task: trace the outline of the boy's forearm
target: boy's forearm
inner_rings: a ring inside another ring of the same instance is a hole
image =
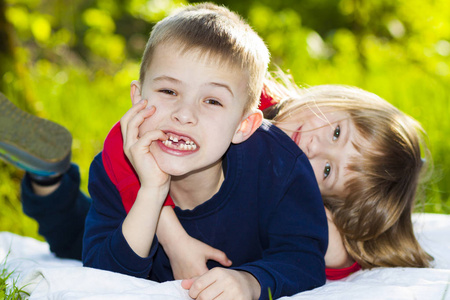
[[[187,235],[186,231],[182,226],[171,206],[164,206],[161,211],[160,217],[157,226],[156,233],[158,237],[158,240],[162,246],[166,249],[169,245],[178,241],[180,237]]]
[[[143,258],[136,254],[129,246],[123,234],[122,228],[123,222],[127,215],[123,205],[122,200],[116,188],[106,175],[103,165],[101,155],[97,155],[91,165],[90,171],[89,188],[89,192],[93,201],[87,216],[83,241],[83,253],[82,257],[84,266],[106,270],[120,273],[142,278],[147,278],[153,265],[153,260],[152,253],[156,252],[156,247],[153,247],[152,252],[148,257]]]
[[[160,215],[162,205],[167,195],[167,189],[151,188],[141,188],[138,193],[136,200],[133,206],[124,221],[122,227],[122,231],[125,238],[131,249],[141,257],[148,257],[153,240],[155,235],[158,222]]]

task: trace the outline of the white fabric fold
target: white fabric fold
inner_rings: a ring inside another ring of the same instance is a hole
[[[15,280],[15,285],[22,288],[31,295],[29,299],[153,299],[157,300],[190,299],[188,292],[181,287],[180,281],[173,281],[160,283],[111,272],[83,267],[80,261],[56,258],[49,250],[48,244],[28,237],[24,237],[8,232],[0,232],[0,263],[12,274],[8,280],[10,284]],[[407,268],[381,268],[359,271],[342,280],[334,281],[329,281],[322,287],[295,295],[281,298],[285,300],[320,299],[433,299],[450,300],[450,215],[430,214],[414,214],[413,219],[416,235],[423,248],[435,258],[434,267],[425,269]]]

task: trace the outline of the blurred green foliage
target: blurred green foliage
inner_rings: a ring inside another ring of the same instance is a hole
[[[421,122],[428,134],[431,151],[435,162],[435,173],[427,188],[425,205],[418,208],[427,212],[450,213],[450,140],[450,122],[448,116],[450,109],[450,2],[442,0],[427,1],[409,0],[318,0],[252,1],[231,0],[215,2],[225,5],[241,14],[265,40],[272,54],[272,62],[292,74],[296,82],[301,86],[331,83],[354,85],[378,94]],[[164,17],[181,4],[188,3],[182,0],[133,0],[129,1],[95,0],[65,1],[55,0],[0,0],[4,10],[3,14],[11,26],[9,32],[14,44],[12,56],[13,64],[0,65],[0,87],[11,100],[21,107],[41,117],[50,119],[67,127],[73,134],[73,160],[80,165],[83,191],[87,192],[88,168],[93,157],[101,150],[103,141],[108,131],[130,106],[129,83],[138,77],[140,57],[153,24]],[[37,237],[36,224],[21,213],[19,198],[21,172],[0,161],[0,229]]]

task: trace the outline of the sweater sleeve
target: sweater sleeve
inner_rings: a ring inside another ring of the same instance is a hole
[[[151,269],[158,242],[155,235],[154,241],[149,256],[145,258],[141,257],[134,252],[128,244],[122,232],[122,223],[126,216],[126,212],[122,203],[119,192],[109,178],[105,171],[102,161],[101,154],[98,154],[95,158],[91,165],[89,180],[89,191],[93,201],[86,219],[82,258],[84,266],[117,272],[143,278],[147,278]]]
[[[302,155],[298,160],[291,173],[285,180],[285,184],[274,182],[272,186],[275,190],[284,186],[284,190],[280,190],[279,199],[268,199],[260,208],[260,213],[263,217],[260,228],[264,249],[262,259],[235,268],[252,273],[261,285],[261,299],[269,299],[268,289],[270,288],[273,299],[284,296],[288,296],[323,285],[326,281],[324,256],[327,248],[328,229],[322,199],[313,173],[308,161],[305,161],[306,156]]]

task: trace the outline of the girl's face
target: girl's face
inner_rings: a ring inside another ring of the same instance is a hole
[[[359,143],[361,140],[352,121],[351,120],[348,113],[327,107],[307,109],[293,115],[291,115],[286,119],[276,124],[280,128],[299,146],[309,159],[315,174],[322,196],[342,195],[344,192],[345,184],[350,174],[347,167],[351,158],[360,155],[353,144],[357,138]]]

